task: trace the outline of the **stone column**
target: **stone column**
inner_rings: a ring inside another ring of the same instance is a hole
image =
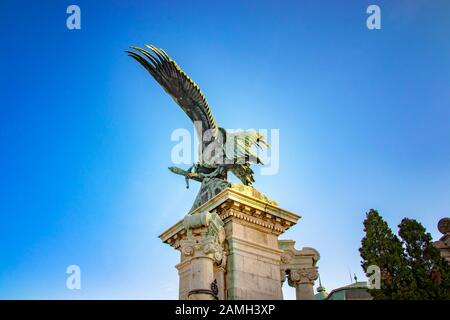
[[[296,289],[296,300],[314,300],[314,282],[318,277],[318,273],[316,265],[320,257],[318,251],[312,248],[307,247],[300,250],[295,249],[295,241],[289,240],[279,240],[278,242],[279,248],[283,250],[281,257],[281,262],[280,269],[281,273],[287,275],[288,280],[288,284]]]
[[[216,213],[202,212],[195,215],[190,215],[186,216],[183,223],[187,234],[186,239],[180,241],[183,264],[189,267],[188,279],[185,280],[189,283],[189,291],[186,297],[191,300],[210,300],[218,298],[218,291],[217,280],[214,279],[214,268],[216,264],[221,264],[224,260],[223,243],[225,236],[222,222]]]
[[[281,292],[281,300],[283,300],[284,299],[283,294],[282,288],[287,278],[286,270],[285,270],[280,267],[280,272],[281,286],[280,284]]]
[[[225,279],[226,269],[226,252],[223,256],[223,257],[222,261],[220,265],[214,267],[214,279],[216,282],[217,289],[218,291],[217,298],[220,300],[225,300],[227,299],[226,294],[226,283]]]
[[[314,266],[314,268],[305,268],[294,270],[290,270],[289,277],[288,281],[290,286],[296,287],[296,300],[315,300],[313,287],[314,283],[318,276],[317,270]]]

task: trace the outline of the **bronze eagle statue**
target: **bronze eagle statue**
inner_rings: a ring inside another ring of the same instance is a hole
[[[198,86],[178,65],[164,50],[151,45],[145,45],[148,50],[135,46],[131,46],[132,51],[126,51],[129,55],[142,65],[150,74],[174,100],[195,124],[196,131],[199,138],[201,150],[199,160],[186,171],[176,167],[168,168],[173,172],[185,176],[188,188],[188,179],[196,180],[201,182],[205,179],[213,179],[227,182],[227,174],[230,170],[245,186],[251,186],[254,181],[254,173],[250,166],[251,163],[262,164],[262,160],[253,149],[269,147],[264,136],[255,131],[228,132],[217,125],[207,101],[204,95]]]

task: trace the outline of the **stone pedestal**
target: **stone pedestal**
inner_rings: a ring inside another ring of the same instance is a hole
[[[289,265],[281,260],[291,253],[291,249],[279,242],[277,237],[298,222],[300,216],[279,208],[275,202],[271,201],[251,187],[232,184],[231,188],[225,189],[204,203],[160,236],[161,240],[181,252],[181,260],[177,267],[180,276],[179,299],[282,299],[282,281],[286,272],[290,272],[290,282],[295,283],[299,297],[304,299],[313,297],[312,284],[317,276],[316,263],[319,256],[315,249],[305,248],[301,251],[295,251]],[[301,272],[308,271],[306,276]],[[296,271],[300,275],[297,280]]]

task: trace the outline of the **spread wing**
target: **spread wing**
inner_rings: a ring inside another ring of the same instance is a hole
[[[214,135],[218,128],[210,110],[208,103],[200,89],[195,82],[188,77],[186,73],[182,71],[175,61],[170,58],[165,51],[154,46],[145,45],[150,51],[134,46],[130,47],[136,51],[126,51],[129,55],[140,63],[175,101],[189,117],[195,123],[201,123],[203,133],[207,130],[212,130]],[[198,126],[196,126],[198,135],[200,134]]]
[[[236,132],[226,132],[226,140],[225,155],[235,163],[243,163],[247,162],[259,164],[263,164],[262,159],[251,149],[254,147],[262,149],[264,147],[269,148],[270,146],[266,141],[264,136],[258,132],[254,131],[240,131]]]

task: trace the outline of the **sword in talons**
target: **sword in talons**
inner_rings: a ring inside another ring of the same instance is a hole
[[[169,167],[169,170],[174,173],[180,175],[184,176],[186,181],[186,188],[189,188],[189,179],[195,180],[196,181],[201,182],[202,180],[197,173],[192,173],[177,167]]]

